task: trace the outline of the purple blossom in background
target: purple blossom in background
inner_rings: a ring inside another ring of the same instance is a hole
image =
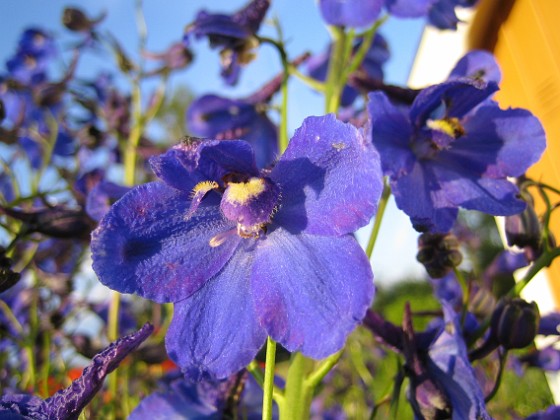
[[[257,170],[250,145],[242,141],[191,141],[177,145],[165,154],[151,159],[152,169],[161,180],[134,188],[115,204],[101,222],[92,239],[93,267],[103,284],[124,293],[135,293],[158,302],[175,302],[175,312],[166,339],[168,353],[190,378],[199,379],[206,376],[224,378],[246,366],[255,356],[268,335],[288,349],[316,359],[324,358],[342,348],[347,335],[363,317],[374,293],[370,263],[350,233],[366,224],[374,213],[381,191],[381,177],[376,153],[359,130],[328,115],[323,117],[308,117],[296,132],[284,154],[272,169]]]
[[[382,92],[370,93],[368,108],[371,120],[373,143],[380,153],[384,174],[389,176],[397,206],[409,216],[415,229],[419,231],[442,232],[449,231],[455,221],[459,207],[480,211],[494,215],[510,215],[522,212],[526,204],[518,198],[518,188],[506,179],[521,175],[538,160],[545,147],[545,134],[539,121],[528,111],[521,109],[500,109],[496,102],[486,99],[498,89],[496,83],[470,79],[456,79],[424,89],[416,98],[408,111],[394,106]]]
[[[169,384],[162,384],[164,389],[156,392],[143,399],[130,416],[128,420],[142,420],[157,413],[158,417],[178,420],[185,419],[212,419],[233,418],[242,413],[243,418],[250,420],[257,420],[262,418],[262,404],[263,394],[262,390],[252,377],[245,372],[241,372],[224,380],[205,380],[198,382],[191,382],[182,377],[174,379]],[[230,400],[231,395],[241,394],[238,399]],[[272,417],[277,419],[277,413]]]
[[[389,12],[393,15],[404,18],[409,18],[426,17],[429,24],[439,29],[448,29],[457,30],[457,25],[460,21],[456,15],[455,11],[456,7],[473,7],[477,2],[477,0],[386,0],[386,6]]]
[[[493,54],[487,51],[481,50],[472,50],[466,54],[459,60],[451,71],[448,77],[448,80],[453,80],[466,77],[487,82],[492,82],[499,83],[501,80],[501,70]]]
[[[528,366],[537,367],[543,370],[548,371],[555,372],[560,370],[560,350],[553,346],[550,346],[532,351],[525,355],[520,357],[520,361],[527,364]]]
[[[386,41],[381,34],[376,33],[374,37],[371,45],[358,69],[362,76],[378,81],[382,81],[384,76],[382,65],[389,60],[390,56],[388,45]],[[309,75],[315,79],[321,81],[325,81],[327,77],[331,51],[330,44],[326,51],[311,58],[307,64]],[[345,85],[341,97],[341,106],[346,107],[351,105],[358,96],[359,92],[351,86]],[[356,53],[362,44],[362,40],[358,40],[353,47],[353,52]]]
[[[321,14],[326,23],[330,25],[350,27],[360,27],[369,26],[373,24],[379,16],[385,0],[319,0],[319,6]]]
[[[93,358],[91,364],[85,368],[80,378],[74,381],[69,387],[59,391],[44,401],[35,396],[18,394],[7,394],[0,397],[0,419],[47,419],[70,420],[77,419],[80,413],[102,387],[105,377],[110,373],[115,370],[123,359],[149,337],[153,330],[153,325],[145,324],[140,330],[135,333],[119,339]]]
[[[249,63],[254,57],[253,49],[257,47],[258,42],[255,37],[270,5],[270,0],[253,0],[246,6],[232,15],[214,14],[203,11],[199,12],[194,22],[187,26],[183,41],[188,48],[192,35],[196,38],[208,37],[211,48],[220,48],[222,70],[221,74],[227,85],[236,85],[240,74],[241,66]]]
[[[526,420],[555,420],[559,418],[560,416],[560,406],[550,406],[549,408],[544,411],[539,412],[531,415],[526,418]]]

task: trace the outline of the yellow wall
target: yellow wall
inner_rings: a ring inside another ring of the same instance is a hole
[[[540,119],[545,129],[547,137],[547,149],[541,161],[528,172],[529,177],[552,185],[560,189],[560,0],[516,0],[507,18],[497,29],[497,39],[494,52],[502,69],[503,75],[500,92],[496,96],[502,107],[520,107],[528,109]],[[556,306],[560,308],[560,262],[558,258],[548,271],[548,277],[555,295]],[[552,220],[552,229],[558,242],[560,242],[560,208]],[[542,214],[544,207],[543,203],[537,200],[537,213]],[[553,197],[555,201],[560,201],[560,197]]]

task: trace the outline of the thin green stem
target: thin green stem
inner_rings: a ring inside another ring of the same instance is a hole
[[[342,350],[330,356],[321,363],[318,368],[313,371],[304,381],[304,386],[310,390],[311,394],[316,386],[320,384],[323,379],[338,362],[343,352]]]
[[[373,251],[378,235],[383,217],[391,194],[391,190],[387,180],[385,180],[383,189],[380,201],[378,206],[377,213],[375,217],[374,225],[371,232],[366,249],[366,255],[371,258]]]
[[[560,246],[549,251],[545,251],[538,259],[534,261],[523,278],[523,279],[516,283],[514,287],[509,291],[508,296],[519,296],[521,292],[529,283],[540,270],[550,265],[554,259],[560,255]]]
[[[51,339],[51,335],[50,331],[44,331],[43,336],[42,361],[43,363],[41,367],[41,394],[39,394],[44,398],[50,397],[49,393],[48,382],[50,371],[50,363],[51,359],[50,355]]]
[[[339,107],[341,87],[340,83],[341,75],[343,70],[346,41],[346,35],[343,28],[334,26],[329,27],[332,39],[332,46],[328,72],[326,81],[325,98],[325,109],[326,113],[336,113]]]
[[[294,76],[307,85],[313,89],[319,92],[325,92],[325,83],[319,81],[300,72],[295,65],[290,64],[289,69],[290,74]]]
[[[262,371],[259,367],[257,362],[254,359],[246,368],[260,386],[263,387],[264,385],[264,375]]]
[[[274,379],[275,369],[276,347],[275,341],[268,337],[265,364],[265,370],[263,386],[264,397],[263,398],[263,405],[262,420],[272,420],[273,402],[273,395]]]

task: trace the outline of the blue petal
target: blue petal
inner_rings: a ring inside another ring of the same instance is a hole
[[[461,335],[461,330],[458,317],[448,304],[443,302],[444,317],[446,324],[440,335],[431,346],[429,351],[428,370],[431,377],[435,378],[447,395],[453,408],[453,419],[491,419],[486,410],[483,394],[472,367],[469,362],[466,345]]]
[[[438,180],[444,195],[453,205],[462,207],[466,209],[481,211],[493,215],[501,215],[505,216],[520,213],[525,209],[526,205],[519,197],[519,191],[517,187],[506,179],[479,178],[477,174],[473,174],[469,169],[464,167],[450,166],[449,162],[439,162],[439,164],[434,163],[432,166],[434,173]]]
[[[348,335],[364,317],[374,295],[373,276],[368,259],[353,237],[347,236],[334,238],[302,234],[293,236],[279,227],[258,243],[251,280],[258,319],[270,336],[290,351],[300,351],[305,355],[319,360],[341,349]]]
[[[351,232],[368,223],[375,212],[382,188],[382,183],[379,159],[371,144],[355,126],[338,121],[333,114],[322,117],[308,117],[296,132],[283,156],[271,172],[271,177],[280,187],[282,191],[281,210],[275,215],[274,222],[284,227],[292,233],[302,232],[324,235],[341,235]]]
[[[426,16],[430,7],[438,0],[386,0],[387,5],[386,6],[391,14],[397,16],[397,17],[408,18]]]
[[[187,26],[185,33],[185,41],[188,45],[188,38],[191,33],[197,38],[208,36],[212,37],[211,42],[212,47],[222,46],[229,47],[234,45],[241,40],[248,38],[251,34],[250,30],[239,23],[233,20],[231,16],[220,14],[210,14],[204,11],[199,12],[195,21],[191,24]]]
[[[207,197],[192,218],[185,219],[190,203],[189,196],[162,183],[154,182],[137,187],[128,193],[112,207],[92,236],[93,267],[102,282],[112,289],[125,293],[135,293],[158,302],[175,302],[191,295],[208,279],[218,272],[229,259],[237,246],[240,238],[232,234],[212,247],[211,240],[217,235],[233,228],[233,224],[225,220],[221,214],[218,202],[214,196]]]
[[[79,414],[101,388],[105,378],[108,374],[115,370],[123,359],[149,337],[153,330],[153,326],[147,323],[140,330],[135,333],[119,339],[93,358],[91,364],[86,367],[80,377],[72,383],[69,387],[58,392],[46,400],[49,410],[49,418],[54,419],[77,419]]]
[[[236,140],[221,141],[213,140],[203,140],[189,137],[186,141],[175,146],[164,154],[150,158],[150,165],[157,176],[167,184],[180,190],[190,193],[196,184],[202,181],[214,181],[221,183],[224,175],[232,173],[240,173],[250,175],[258,175],[252,148],[247,142]]]
[[[381,161],[384,174],[397,178],[402,175],[409,173],[412,169],[416,159],[410,148],[410,143],[412,136],[412,128],[404,109],[399,108],[391,104],[385,94],[381,92],[373,92],[368,95],[368,110],[371,123],[371,129],[373,145],[378,151],[381,157]]]
[[[416,163],[410,173],[396,180],[391,182],[393,192],[397,206],[407,214],[411,219],[414,228],[419,231],[444,232],[448,232],[451,228],[457,216],[457,206],[449,201],[446,196],[433,172],[432,165],[425,161],[423,165]]]
[[[498,64],[493,54],[487,51],[481,50],[473,50],[464,55],[457,63],[449,75],[448,79],[455,79],[464,77],[477,78],[487,81],[492,81],[499,83],[501,79],[501,72]]]
[[[439,29],[450,29],[457,30],[457,23],[460,22],[455,12],[455,0],[438,0],[430,9],[428,13],[428,20],[431,25]]]
[[[353,27],[362,27],[372,25],[379,15],[384,2],[381,0],[320,0],[320,9],[323,19],[330,25]]]
[[[462,122],[466,135],[458,138],[449,151],[442,153],[441,158],[461,167],[468,167],[477,172],[490,177],[517,177],[525,173],[528,168],[539,160],[546,146],[546,140],[543,128],[539,120],[528,111],[523,109],[513,109],[501,110],[494,101],[487,101],[465,117]]]
[[[48,412],[48,405],[40,398],[34,395],[20,394],[8,394],[0,396],[0,420],[45,420],[49,419]]]
[[[467,78],[451,80],[437,85],[434,85],[422,90],[415,99],[410,111],[410,120],[415,126],[419,128],[423,127],[427,119],[431,118],[433,112],[438,110],[443,105],[445,108],[445,117],[452,117],[461,118],[472,109],[498,90],[497,84],[493,82],[487,82]],[[436,118],[444,117],[438,115]]]
[[[199,290],[189,298],[175,304],[174,316],[166,337],[166,345],[169,356],[181,367],[187,378],[194,380],[200,380],[204,378],[224,378],[238,371],[250,363],[264,343],[266,336],[264,329],[259,325],[253,302],[253,293],[249,281],[252,268],[253,254],[240,247],[223,270],[211,279]]]

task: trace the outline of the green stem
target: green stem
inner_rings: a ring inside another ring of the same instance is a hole
[[[325,98],[325,109],[326,113],[336,113],[339,107],[341,87],[339,84],[341,78],[341,74],[343,70],[346,39],[346,35],[343,28],[334,26],[330,28],[332,40],[332,46],[328,72],[326,81]]]
[[[304,83],[313,89],[319,92],[325,92],[325,84],[304,74],[299,71],[296,66],[290,64],[289,69],[290,74],[296,77]]]
[[[330,356],[321,363],[318,368],[311,373],[304,382],[304,386],[309,389],[311,394],[315,388],[323,379],[337,363],[342,355],[343,351],[342,350]]]
[[[371,232],[366,249],[366,255],[371,258],[373,251],[378,235],[383,217],[387,205],[391,194],[391,189],[386,179],[385,181],[383,190],[375,218],[374,225]]]
[[[263,398],[263,405],[262,420],[272,420],[272,415],[273,403],[272,405],[273,397],[274,378],[275,368],[276,346],[275,341],[268,337],[267,344],[264,379],[263,386],[264,397]]]
[[[285,398],[285,403],[280,409],[280,420],[305,420],[309,419],[311,400],[312,395],[310,393],[311,389],[305,386],[305,377],[312,361],[298,352],[292,355],[291,362],[286,379]]]
[[[515,286],[509,291],[508,296],[519,296],[521,292],[524,288],[533,278],[540,270],[550,265],[554,259],[560,255],[560,247],[544,252],[538,259],[534,261],[525,275],[522,280],[515,284]]]

